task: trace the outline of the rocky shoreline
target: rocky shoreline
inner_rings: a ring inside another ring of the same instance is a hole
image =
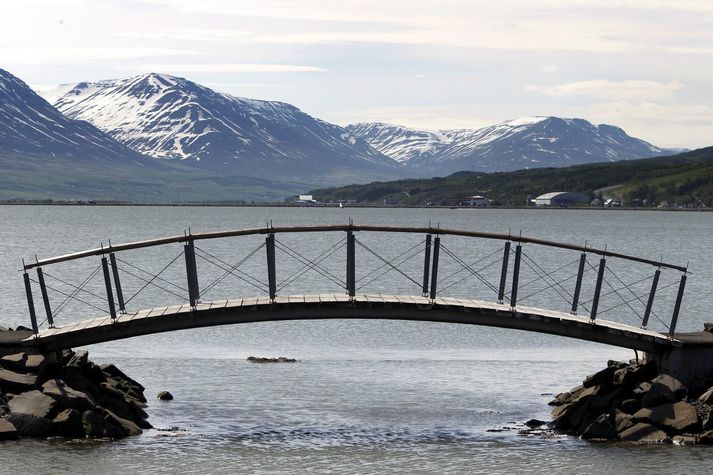
[[[551,427],[559,432],[595,441],[621,441],[637,443],[675,444],[696,444],[713,445],[713,379],[698,380],[687,387],[670,375],[659,373],[654,362],[645,363],[609,361],[606,368],[586,378],[581,385],[558,395],[549,404],[553,406]]]
[[[140,434],[143,429],[152,428],[145,410],[146,404],[143,386],[129,377],[112,364],[98,365],[90,361],[86,351],[65,350],[48,354],[29,354],[22,352],[0,357],[0,440],[10,440],[22,437],[52,437],[110,439],[119,439],[127,436]]]

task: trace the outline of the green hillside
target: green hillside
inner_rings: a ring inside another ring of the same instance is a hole
[[[427,179],[412,179],[312,190],[314,197],[321,202],[353,200],[358,203],[381,204],[386,200],[404,205],[455,205],[469,195],[484,195],[499,205],[526,205],[527,195],[534,197],[551,191],[565,191],[586,193],[593,198],[598,194],[623,200],[624,204],[643,203],[647,206],[713,206],[713,146],[672,156],[575,166],[564,168],[543,168],[500,173],[459,172],[447,177]]]

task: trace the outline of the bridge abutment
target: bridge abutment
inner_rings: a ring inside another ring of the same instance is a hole
[[[689,388],[697,379],[713,379],[713,333],[705,332],[692,333],[675,334],[675,338],[683,342],[682,346],[676,347],[672,346],[655,353],[644,352],[644,362],[655,362],[659,373],[668,374],[676,378]]]

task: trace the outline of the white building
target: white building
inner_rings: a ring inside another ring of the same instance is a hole
[[[581,193],[567,192],[551,192],[539,196],[534,199],[536,206],[569,206],[581,203],[589,203],[590,199],[588,196]]]

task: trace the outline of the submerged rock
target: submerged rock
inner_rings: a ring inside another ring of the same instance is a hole
[[[158,393],[157,398],[157,399],[165,401],[173,400],[175,398],[174,397],[170,392],[166,391],[162,391]]]

